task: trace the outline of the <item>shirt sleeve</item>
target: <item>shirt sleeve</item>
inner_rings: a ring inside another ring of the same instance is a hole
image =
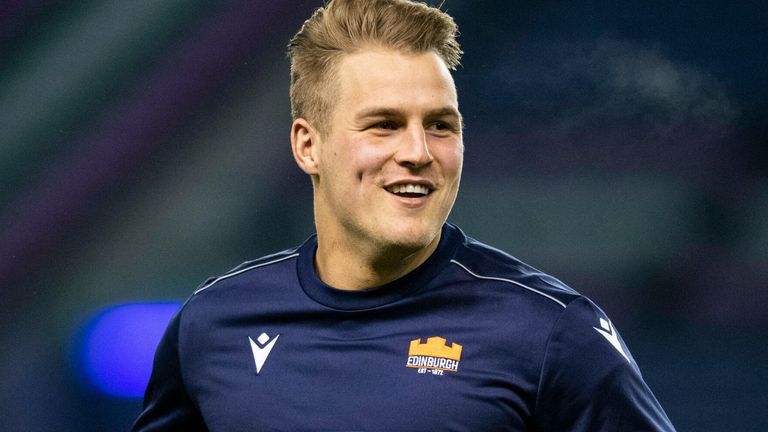
[[[599,308],[586,298],[579,298],[570,303],[563,312],[550,335],[542,368],[534,416],[537,431],[674,431],[672,424],[649,388],[644,381],[636,364],[625,344],[609,319]]]
[[[183,307],[172,319],[161,340],[155,354],[152,373],[143,399],[143,410],[133,425],[132,431],[136,432],[161,431],[207,431],[207,428],[198,410],[186,391],[182,377],[178,346],[179,342],[179,329]]]

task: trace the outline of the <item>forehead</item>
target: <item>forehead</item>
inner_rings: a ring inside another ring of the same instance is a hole
[[[409,53],[386,49],[370,49],[343,56],[338,67],[339,95],[336,112],[368,109],[373,106],[412,111],[452,108],[458,110],[457,96],[453,79],[443,60],[435,52]]]

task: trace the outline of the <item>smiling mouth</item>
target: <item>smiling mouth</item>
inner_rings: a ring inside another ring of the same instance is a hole
[[[386,190],[391,193],[401,197],[410,198],[417,198],[429,195],[433,191],[428,187],[423,185],[415,184],[400,184],[387,187]]]

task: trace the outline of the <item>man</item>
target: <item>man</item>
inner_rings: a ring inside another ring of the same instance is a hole
[[[591,302],[557,280],[466,236],[456,227],[445,223],[458,192],[463,157],[462,122],[450,69],[457,65],[461,54],[453,20],[437,9],[403,0],[331,0],[307,21],[288,46],[292,65],[291,96],[294,120],[291,131],[292,150],[298,166],[312,178],[316,234],[299,247],[247,263],[199,288],[173,319],[157,351],[153,374],[134,430],[291,431],[325,430],[598,431],[669,431],[674,429],[641,377],[636,364],[609,319]]]

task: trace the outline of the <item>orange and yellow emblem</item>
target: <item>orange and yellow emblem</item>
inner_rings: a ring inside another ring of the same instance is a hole
[[[427,343],[421,343],[421,339],[411,339],[406,367],[415,368],[422,370],[444,371],[445,370],[455,372],[458,370],[459,363],[462,351],[462,345],[453,342],[449,348],[444,338],[436,336],[427,339]]]

